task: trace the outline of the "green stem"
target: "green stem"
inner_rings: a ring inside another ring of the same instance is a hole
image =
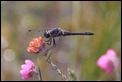
[[[38,78],[41,82],[42,81],[41,72],[39,64],[40,65],[39,63],[39,59],[37,57],[38,69]]]

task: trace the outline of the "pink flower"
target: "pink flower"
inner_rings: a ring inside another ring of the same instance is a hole
[[[106,54],[103,55],[98,59],[97,64],[99,67],[105,70],[107,74],[108,74],[112,73],[114,69],[120,66],[120,64],[119,60],[116,55],[116,53],[113,49],[109,49],[106,53]]]
[[[22,70],[20,72],[21,76],[22,74],[22,79],[26,80],[33,76],[33,75],[36,70],[36,68],[34,64],[31,60],[25,60],[25,64],[21,65]]]

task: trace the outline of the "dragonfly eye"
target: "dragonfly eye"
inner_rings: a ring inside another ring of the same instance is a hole
[[[50,34],[46,32],[45,31],[44,36],[47,38],[51,37],[50,36]]]

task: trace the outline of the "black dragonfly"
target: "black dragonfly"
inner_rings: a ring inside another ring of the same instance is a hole
[[[47,30],[45,31],[43,35],[45,35],[43,36],[49,40],[45,41],[48,45],[52,45],[51,44],[53,45],[51,46],[46,50],[45,50],[44,54],[47,56],[48,51],[51,50],[51,49],[56,47],[55,37],[67,36],[74,35],[94,35],[94,33],[90,32],[72,32],[66,31],[60,28],[52,28],[54,29]],[[47,59],[49,59],[50,55],[48,55]],[[30,31],[32,30],[27,30]]]

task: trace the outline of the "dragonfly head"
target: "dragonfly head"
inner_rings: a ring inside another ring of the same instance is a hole
[[[44,36],[44,37],[49,38],[50,38],[50,35],[48,31],[45,31]]]

